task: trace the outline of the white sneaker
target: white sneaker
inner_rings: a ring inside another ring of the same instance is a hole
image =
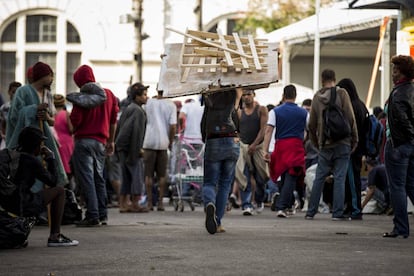
[[[245,208],[243,211],[243,215],[245,216],[249,216],[253,215],[253,209],[249,207]]]
[[[287,218],[288,217],[286,213],[287,212],[282,211],[284,210],[281,210],[277,211],[277,217],[283,218]]]
[[[257,205],[256,212],[259,214],[263,212],[264,208],[264,203],[262,203],[264,202],[260,203]]]

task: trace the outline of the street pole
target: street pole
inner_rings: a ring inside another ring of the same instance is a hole
[[[315,7],[316,23],[314,45],[314,57],[313,78],[313,90],[315,93],[318,89],[320,84],[319,81],[320,60],[320,31],[319,26],[320,0],[316,0]]]
[[[203,6],[203,2],[202,0],[198,0],[198,27],[199,31],[203,31],[203,20],[202,16]]]
[[[136,62],[136,74],[137,80],[138,82],[142,82],[142,69],[143,65],[142,56],[142,27],[143,23],[142,16],[142,6],[143,0],[133,0],[133,10],[134,14],[133,14],[135,30],[136,40],[136,52],[134,58]]]

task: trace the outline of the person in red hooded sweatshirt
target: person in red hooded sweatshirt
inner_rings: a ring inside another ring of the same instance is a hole
[[[76,179],[81,188],[86,204],[86,209],[85,218],[76,224],[78,227],[88,227],[99,226],[107,223],[107,209],[106,202],[107,198],[105,182],[103,174],[104,169],[105,155],[111,155],[114,151],[114,138],[116,129],[117,115],[119,110],[117,100],[113,93],[108,89],[101,87],[99,83],[95,82],[95,77],[92,68],[87,65],[82,65],[75,72],[73,77],[76,84],[80,89],[80,93],[75,92],[67,95],[67,100],[73,103],[73,108],[70,117],[74,130],[75,146],[72,159]]]

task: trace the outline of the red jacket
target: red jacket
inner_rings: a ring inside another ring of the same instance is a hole
[[[305,152],[302,139],[296,138],[287,138],[285,139],[281,139],[276,141],[274,150],[272,153],[270,163],[270,177],[275,183],[281,175],[288,170],[290,175],[303,176],[305,172]]]
[[[119,110],[117,99],[109,89],[104,89],[107,97],[106,101],[102,104],[93,108],[88,109],[75,105],[73,107],[70,118],[74,128],[74,134],[75,140],[78,139],[88,138],[97,140],[105,145],[109,136],[109,131],[110,125],[116,124],[117,120],[117,114]],[[91,82],[95,82],[95,78],[91,67],[83,64],[74,74],[74,80],[78,87],[81,87],[85,84]]]

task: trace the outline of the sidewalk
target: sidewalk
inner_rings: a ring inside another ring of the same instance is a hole
[[[414,275],[414,234],[407,239],[382,239],[382,233],[392,230],[392,216],[365,215],[363,221],[331,221],[330,216],[325,214],[318,214],[313,221],[304,220],[304,213],[299,213],[287,219],[277,218],[275,213],[266,208],[262,214],[249,217],[242,216],[240,210],[234,209],[223,218],[223,225],[228,232],[212,235],[208,234],[204,227],[204,213],[200,206],[193,213],[186,204],[184,212],[176,212],[170,205],[165,212],[133,213],[120,214],[116,208],[109,210],[109,225],[96,228],[78,228],[72,225],[63,226],[62,232],[70,238],[79,240],[80,246],[67,248],[47,248],[48,227],[34,227],[29,239],[29,246],[24,249],[0,251],[0,275],[81,275],[353,275]],[[414,230],[414,218],[411,214],[409,219]]]

